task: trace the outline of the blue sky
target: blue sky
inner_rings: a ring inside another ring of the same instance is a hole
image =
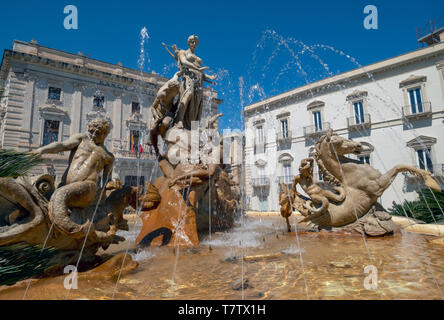
[[[329,1],[323,0],[302,2],[278,0],[268,1],[174,1],[128,0],[90,1],[56,0],[48,1],[7,2],[1,4],[2,16],[0,23],[0,49],[11,48],[13,39],[28,41],[35,39],[42,45],[74,53],[81,51],[93,58],[113,63],[122,62],[126,67],[136,68],[140,50],[140,29],[146,27],[150,36],[146,49],[148,54],[145,71],[152,71],[169,76],[173,73],[172,59],[161,46],[161,42],[186,48],[186,39],[191,34],[198,34],[200,41],[197,53],[212,70],[220,75],[218,85],[214,87],[225,102],[219,108],[226,115],[220,120],[221,127],[241,128],[241,104],[248,104],[324,77],[355,68],[357,65],[345,57],[317,45],[327,45],[354,57],[361,66],[417,49],[415,27],[425,27],[430,19],[444,19],[444,1],[431,0],[377,1]],[[68,4],[76,5],[79,12],[79,30],[65,30],[63,26],[63,8]],[[366,30],[363,26],[364,15],[363,10],[368,3],[378,7],[378,30]],[[313,54],[293,56],[302,49],[302,43],[312,47]],[[239,90],[239,77],[243,77],[243,89]],[[308,75],[303,75],[298,63]],[[327,68],[319,63],[320,58]]]

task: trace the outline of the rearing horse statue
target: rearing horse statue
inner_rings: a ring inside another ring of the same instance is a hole
[[[326,182],[343,187],[345,192],[345,199],[339,203],[330,202],[328,211],[313,214],[306,217],[303,221],[310,221],[321,227],[340,227],[345,226],[354,222],[368,213],[377,200],[392,183],[398,174],[402,172],[409,172],[415,175],[428,187],[434,190],[440,191],[441,189],[437,182],[432,178],[430,172],[407,165],[397,165],[384,174],[382,174],[376,169],[367,164],[360,163],[344,156],[348,154],[358,154],[362,151],[362,147],[360,143],[346,139],[330,131],[318,141],[315,147],[316,151],[315,157]]]

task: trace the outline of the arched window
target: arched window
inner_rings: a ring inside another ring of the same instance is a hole
[[[363,151],[357,156],[358,160],[362,163],[371,164],[371,154],[374,150],[374,146],[367,142],[361,142],[361,146],[363,147]]]

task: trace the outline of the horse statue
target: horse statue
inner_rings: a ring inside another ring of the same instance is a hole
[[[417,176],[421,182],[431,189],[441,191],[440,185],[432,178],[430,172],[407,165],[397,165],[384,174],[382,174],[376,169],[371,166],[346,157],[347,154],[360,154],[363,148],[360,143],[342,137],[329,130],[327,134],[321,137],[315,146],[315,158],[319,168],[324,177],[324,181],[331,186],[339,186],[344,188],[345,199],[340,202],[336,202],[330,201],[327,211],[322,211],[308,215],[302,222],[306,222],[310,221],[321,228],[338,227],[346,226],[355,222],[377,207],[377,200],[392,183],[398,174],[404,172],[408,172]],[[389,217],[384,220],[389,220]]]

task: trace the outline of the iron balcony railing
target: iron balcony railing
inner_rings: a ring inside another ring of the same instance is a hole
[[[433,170],[434,172],[433,171],[434,176],[439,177],[444,177],[444,164],[434,164],[433,166]]]
[[[276,139],[278,143],[287,142],[291,141],[292,137],[292,132],[289,130],[285,132],[278,132],[277,135]]]
[[[431,116],[432,112],[431,102],[427,101],[428,102],[423,102],[420,104],[410,105],[412,104],[403,107],[403,116],[409,119],[414,119]]]
[[[139,156],[135,150],[134,152],[128,151],[120,150],[115,152],[116,157],[131,158],[136,158]],[[155,154],[151,154],[148,152],[142,152],[144,153],[140,153],[140,159],[146,159],[153,160],[157,160],[157,158]]]
[[[279,184],[279,185],[283,183],[287,185],[291,185],[293,182],[295,177],[294,175],[291,175],[287,176],[279,176],[277,177],[277,181]]]
[[[359,127],[366,127],[370,126],[371,122],[371,118],[370,114],[366,113],[362,119],[360,116],[347,117],[347,125],[349,129],[359,129]]]
[[[47,100],[46,98],[46,104],[51,105],[62,106],[63,104],[63,102],[59,99],[52,99],[48,98]]]
[[[255,154],[258,154],[265,153],[266,137],[267,136],[263,136],[262,140],[261,140],[257,137],[255,137],[254,142],[254,148]]]
[[[322,122],[320,126],[310,125],[312,126],[307,126],[303,128],[304,136],[307,137],[321,135],[326,133],[331,127],[330,123],[328,122]]]
[[[263,176],[265,177],[254,178],[252,179],[252,183],[253,187],[266,187],[270,186],[270,179],[271,178]]]

